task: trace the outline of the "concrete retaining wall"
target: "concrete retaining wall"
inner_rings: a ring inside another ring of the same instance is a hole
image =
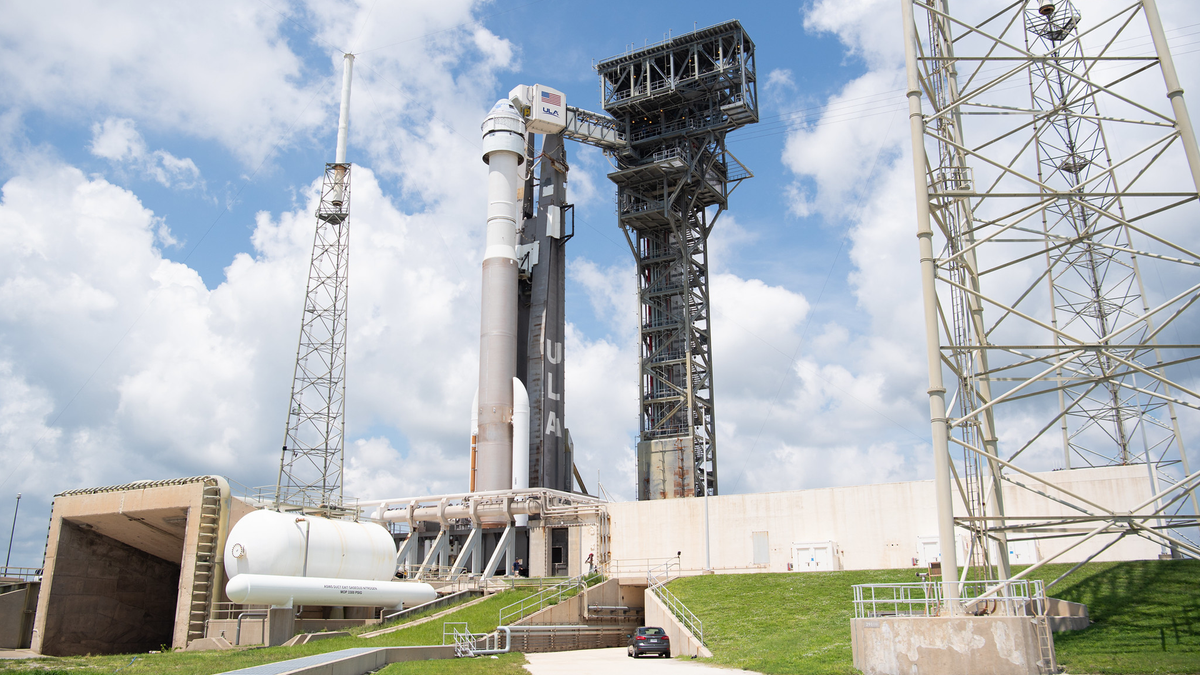
[[[1032,617],[883,617],[851,620],[853,665],[867,675],[908,675],[919,672],[923,675],[1038,675],[1045,670],[1039,668],[1040,653],[1036,625]]]
[[[672,656],[685,655],[710,658],[714,655],[701,643],[699,639],[683,626],[653,592],[648,589],[644,591],[645,605],[645,625],[660,627],[665,630],[671,642]]]
[[[36,582],[23,582],[0,586],[0,648],[9,649],[27,649],[30,645],[36,603],[40,584]]]

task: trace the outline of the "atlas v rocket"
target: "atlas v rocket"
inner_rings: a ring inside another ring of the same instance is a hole
[[[560,290],[565,259],[562,220],[565,195],[565,164],[561,137],[551,136],[562,132],[567,111],[562,93],[540,85],[520,86],[492,107],[482,126],[482,158],[488,166],[488,195],[486,245],[482,267],[481,323],[479,384],[472,410],[471,492],[529,488],[531,464],[538,468],[534,486],[571,490],[569,467],[564,477],[561,464],[570,467],[569,435],[563,439],[561,396],[553,388],[562,386],[562,302]],[[534,182],[531,161],[533,134],[548,134],[542,152],[552,160],[543,164],[538,217],[532,213]],[[532,446],[537,454],[530,463]]]
[[[520,466],[519,458],[514,457],[514,432],[522,428],[514,423],[515,401],[520,398],[527,415],[528,399],[523,386],[517,378],[518,264],[516,253],[517,197],[520,165],[525,162],[526,125],[523,117],[510,101],[498,101],[483,124],[483,158],[489,168],[486,248],[482,265],[481,332],[478,400],[475,409],[475,491],[505,490],[528,487],[527,468],[524,486],[514,479],[514,466]]]

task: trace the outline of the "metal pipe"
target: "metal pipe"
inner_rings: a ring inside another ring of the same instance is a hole
[[[477,440],[477,488],[481,490],[497,490],[511,487],[513,476],[513,379],[516,375],[518,270],[515,247],[517,206],[518,166],[525,161],[525,121],[509,101],[501,100],[495,104],[483,124],[483,160],[489,165],[486,249],[483,262],[481,312],[479,390]]]
[[[511,647],[511,632],[509,626],[497,626],[496,632],[504,631],[505,647],[502,649],[485,649],[481,650],[477,649],[471,649],[472,656],[484,655],[503,654],[509,652]],[[500,637],[497,634],[497,639]]]
[[[453,493],[412,497],[413,496],[372,500],[362,500],[357,503],[360,510],[384,504],[393,505],[413,503],[432,503],[444,499],[453,500],[457,499],[497,497],[509,496],[513,497],[530,496],[557,497],[569,500],[574,503],[585,504],[601,504],[607,502],[597,497],[541,487],[523,490],[501,489],[485,491]]]
[[[255,617],[262,617],[265,621],[269,614],[267,611],[248,611],[240,613],[237,620],[235,638],[235,646],[240,644],[241,631],[243,618],[248,616]],[[264,642],[266,638],[266,635],[264,635]],[[265,624],[264,626],[264,634],[265,632]]]
[[[307,518],[303,517],[297,517],[294,521],[298,523],[301,522],[305,522],[305,542],[301,577],[307,577],[310,537],[311,525]]]
[[[479,504],[475,502],[419,507],[413,508],[411,514],[406,510],[393,510],[384,514],[380,520],[395,522],[411,520],[425,522],[440,522],[474,517],[486,522],[505,522],[508,515],[519,516],[537,515],[543,513],[541,502],[534,500],[527,500],[506,505],[501,503]]]
[[[917,222],[928,369],[931,430],[935,469],[934,483],[938,517],[938,526],[942,563],[943,595],[946,599],[945,610],[949,615],[959,614],[956,552],[945,396],[939,340],[940,336],[937,312],[936,272],[934,258],[924,147],[924,123],[921,104],[921,93],[915,49],[917,39],[912,4],[913,0],[901,0],[904,27],[904,42],[914,178],[916,197]]]

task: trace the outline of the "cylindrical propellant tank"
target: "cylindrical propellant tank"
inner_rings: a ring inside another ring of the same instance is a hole
[[[516,239],[517,187],[521,183],[518,168],[525,160],[525,121],[508,100],[495,103],[483,125],[483,160],[489,165],[486,251],[482,266],[481,335],[475,491],[509,490],[512,485],[513,457],[513,379],[516,375],[518,271],[515,247]]]
[[[241,574],[229,581],[225,589],[231,601],[240,604],[261,604],[281,607],[302,605],[337,606],[362,606],[396,608],[403,606],[411,607],[437,599],[437,593],[429,584],[418,582],[397,582],[311,577],[295,577],[249,574]]]
[[[224,553],[226,572],[230,578],[243,574],[330,578],[362,580],[389,580],[394,578],[396,549],[391,534],[379,524],[334,520],[308,515],[290,514],[258,509],[239,520],[227,537]]]

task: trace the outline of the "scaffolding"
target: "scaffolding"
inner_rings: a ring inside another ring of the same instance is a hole
[[[628,145],[612,152],[618,169],[608,176],[616,185],[618,221],[635,258],[639,301],[640,436],[638,446],[638,499],[716,495],[718,490],[711,348],[708,237],[735,186],[753,175],[726,149],[726,133],[758,120],[754,45],[736,20],[683,35],[598,63],[603,107]]]
[[[334,510],[342,506],[342,471],[344,456],[344,413],[345,401],[347,292],[349,245],[350,163],[327,163],[317,212],[313,252],[310,266],[280,471],[275,497],[275,507],[299,507],[303,509]]]

